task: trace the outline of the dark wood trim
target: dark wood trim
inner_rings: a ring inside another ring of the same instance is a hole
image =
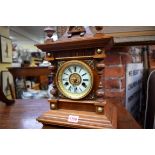
[[[57,102],[61,102],[59,103],[64,102],[73,103],[77,104],[75,103],[85,104],[83,103],[90,104],[96,104],[99,102],[95,100],[77,100],[63,99],[57,99]],[[54,102],[55,104],[55,99],[49,99],[48,102],[52,102],[53,103]]]
[[[96,55],[88,56],[79,56],[65,57],[55,58],[55,60],[74,60],[72,59],[77,60],[85,60],[90,59],[88,60],[93,59],[102,59],[106,57],[106,55],[104,54],[94,54]]]
[[[80,60],[93,59],[93,56],[78,56],[74,57],[75,56],[71,57],[65,57],[55,58],[55,60],[74,60],[72,59],[76,60]]]

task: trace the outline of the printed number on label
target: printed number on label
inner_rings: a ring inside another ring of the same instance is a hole
[[[72,122],[77,123],[79,118],[79,116],[69,115],[68,118],[68,122]]]

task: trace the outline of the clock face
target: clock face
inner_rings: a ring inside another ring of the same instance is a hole
[[[93,74],[91,68],[85,63],[81,61],[76,60],[72,60],[65,63],[61,66],[60,67],[57,73],[56,78],[56,83],[59,90],[63,95],[71,99],[79,99],[83,98],[87,95],[88,95],[91,90],[92,90],[93,84]]]

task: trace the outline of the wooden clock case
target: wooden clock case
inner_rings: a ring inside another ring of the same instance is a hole
[[[115,107],[110,107],[106,102],[104,95],[104,70],[105,66],[104,61],[106,50],[109,50],[113,45],[113,38],[100,33],[95,35],[90,32],[89,27],[85,29],[84,27],[79,29],[79,35],[78,32],[71,33],[72,28],[75,32],[75,30],[72,26],[64,35],[64,36],[57,41],[49,43],[35,45],[40,49],[46,52],[46,59],[52,63],[50,68],[52,72],[53,78],[53,89],[51,93],[54,97],[48,100],[50,104],[50,110],[40,116],[37,120],[45,125],[54,125],[63,126],[71,128],[117,128],[117,111]],[[56,73],[61,65],[65,62],[72,60],[78,60],[84,62],[90,66],[94,75],[94,81],[93,88],[89,94],[85,97],[78,100],[74,100],[64,97],[58,89],[56,83]],[[71,116],[78,116],[78,120],[75,122],[68,119]]]

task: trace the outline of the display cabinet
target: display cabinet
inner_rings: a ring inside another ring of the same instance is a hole
[[[38,80],[39,86],[37,84],[37,88],[38,87],[42,87],[40,86],[46,83],[47,86],[48,84],[48,76],[49,76],[51,72],[49,67],[9,67],[8,69],[9,71],[13,76],[15,86],[16,98],[18,98],[17,89],[17,84],[16,79],[19,78],[23,78],[24,80],[24,87],[26,91],[26,82],[25,82],[27,77],[36,77]]]

